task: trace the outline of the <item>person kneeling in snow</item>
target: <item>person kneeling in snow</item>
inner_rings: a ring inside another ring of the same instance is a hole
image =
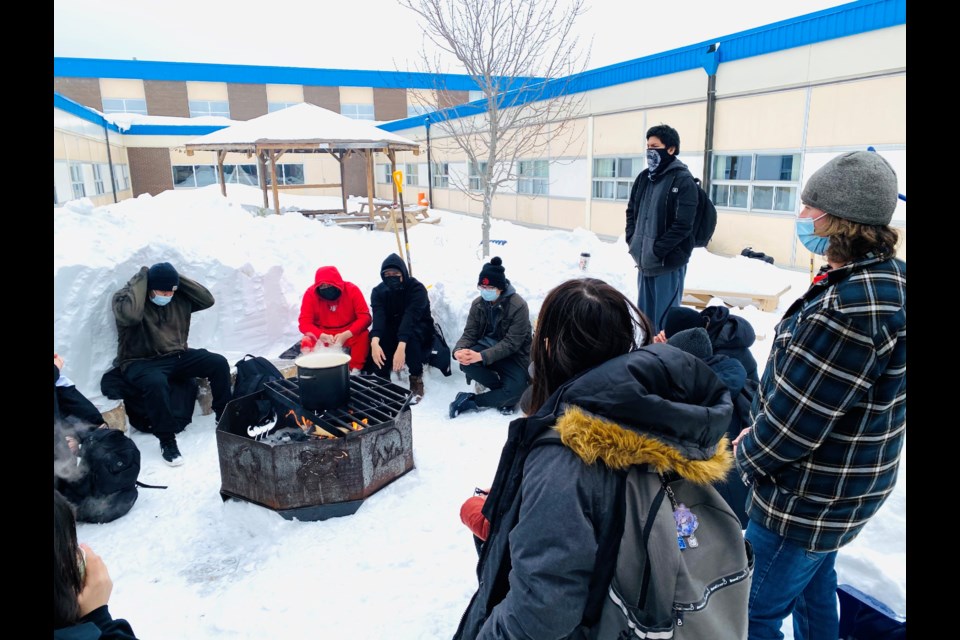
[[[371,372],[389,381],[391,371],[400,371],[406,364],[410,374],[409,382],[414,404],[424,396],[423,368],[429,354],[433,336],[433,323],[427,291],[423,284],[409,275],[403,260],[399,255],[393,253],[383,261],[381,268],[382,282],[371,291],[372,325],[370,332]]]
[[[505,277],[505,270],[499,257],[495,257],[481,269],[478,281],[479,296],[472,303],[464,331],[453,350],[453,357],[459,362],[468,384],[473,380],[489,390],[482,393],[459,392],[450,406],[449,414],[452,419],[464,411],[496,407],[505,415],[513,414],[517,404],[529,383],[528,370],[532,337],[532,328],[527,304]]]
[[[322,266],[316,271],[314,283],[304,292],[299,319],[299,329],[303,335],[301,346],[304,353],[312,351],[317,345],[342,348],[352,356],[349,364],[350,374],[357,374],[364,368],[370,348],[368,328],[371,322],[371,313],[360,289],[353,283],[344,281],[336,266]]]

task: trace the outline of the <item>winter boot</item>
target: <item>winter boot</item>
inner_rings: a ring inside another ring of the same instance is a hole
[[[476,411],[480,409],[474,400],[475,394],[464,392],[459,392],[449,408],[449,415],[451,419],[466,411]]]
[[[410,375],[409,380],[409,388],[413,395],[411,400],[411,404],[417,404],[422,398],[424,394],[424,388],[422,376],[418,376]]]
[[[175,436],[172,435],[161,440],[160,443],[161,452],[163,460],[170,466],[180,466],[185,462],[179,450]]]

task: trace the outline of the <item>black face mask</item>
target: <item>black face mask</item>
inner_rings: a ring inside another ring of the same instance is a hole
[[[341,291],[335,287],[332,286],[328,287],[317,289],[317,292],[320,297],[326,300],[331,301],[338,299],[341,295]]]
[[[403,283],[400,276],[388,276],[383,278],[384,283],[385,283],[390,291],[399,291],[403,289]]]

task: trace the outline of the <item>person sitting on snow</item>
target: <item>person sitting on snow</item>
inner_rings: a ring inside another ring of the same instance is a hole
[[[142,395],[143,407],[148,415],[152,433],[159,439],[163,459],[169,466],[178,466],[184,463],[175,437],[186,425],[175,415],[171,389],[173,382],[201,377],[208,378],[212,395],[212,406],[217,422],[231,397],[230,366],[225,357],[207,350],[187,347],[192,313],[212,307],[215,301],[209,290],[194,280],[182,275],[167,261],[143,268],[112,296],[112,307],[118,329],[118,353],[113,365],[119,367],[123,380]]]
[[[673,335],[685,330],[698,327],[704,328],[709,335],[713,353],[734,358],[742,364],[749,380],[755,383],[759,382],[758,365],[750,350],[756,339],[756,334],[751,324],[744,318],[730,313],[729,308],[722,306],[710,306],[699,312],[688,307],[679,306],[670,308],[665,317],[663,328],[654,338],[654,342],[662,343],[667,342]]]
[[[357,374],[364,368],[370,349],[370,344],[368,328],[371,323],[371,314],[363,294],[355,284],[344,281],[336,267],[323,265],[316,271],[314,283],[308,287],[303,296],[299,320],[299,329],[302,334],[301,348],[304,353],[314,350],[317,346],[341,348],[352,356],[349,364],[350,374]]]
[[[464,331],[454,348],[452,355],[459,362],[468,384],[473,380],[489,390],[482,393],[459,392],[450,406],[449,413],[451,419],[466,411],[496,406],[504,416],[512,414],[529,383],[528,370],[532,340],[532,328],[527,304],[505,277],[505,270],[499,257],[495,257],[481,269],[478,281],[480,295],[472,303]]]
[[[424,396],[423,368],[429,354],[433,337],[433,322],[427,290],[422,283],[410,276],[403,259],[393,252],[381,264],[382,283],[376,286],[371,293],[372,325],[370,330],[371,372],[389,381],[391,371],[399,371],[406,365],[410,374],[409,383],[415,404]]]

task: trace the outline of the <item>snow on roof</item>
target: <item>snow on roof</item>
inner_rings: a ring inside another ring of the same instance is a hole
[[[419,147],[416,142],[383,130],[366,121],[355,120],[315,105],[307,103],[301,103],[229,127],[191,140],[185,146],[244,145],[264,144],[273,142],[320,143],[358,143],[362,146],[400,146]]]

